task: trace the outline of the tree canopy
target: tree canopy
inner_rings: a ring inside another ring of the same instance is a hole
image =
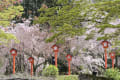
[[[48,42],[50,42],[56,39],[56,43],[59,43],[64,42],[64,41],[66,37],[71,37],[69,36],[73,37],[75,35],[79,34],[79,35],[83,34],[83,33],[85,30],[85,28],[78,27],[81,26],[80,21],[82,20],[82,16],[77,14],[80,14],[79,9],[80,7],[78,5],[74,5],[72,1],[70,3],[69,0],[63,1],[59,0],[57,1],[58,5],[54,6],[55,7],[43,8],[43,7],[39,9],[40,15],[38,20],[34,21],[34,23],[46,24],[46,23],[50,24],[51,28],[52,28],[51,31],[56,33],[53,36],[46,40]]]
[[[55,2],[59,4],[60,5],[56,5],[46,8],[41,7],[38,11],[40,12],[40,16],[39,16],[38,20],[35,20],[34,23],[44,24],[49,23],[50,27],[51,27],[51,31],[54,32],[54,35],[45,41],[50,42],[54,40],[55,40],[59,42],[59,40],[62,41],[64,41],[65,38],[69,36],[70,37],[72,33],[72,37],[74,34],[74,36],[79,34],[80,35],[84,34],[85,30],[86,30],[86,26],[85,26],[81,23],[86,22],[90,23],[88,24],[95,23],[95,28],[100,28],[99,33],[103,32],[105,28],[111,27],[109,28],[119,28],[119,25],[115,25],[109,24],[110,21],[115,19],[119,17],[119,12],[120,5],[119,7],[120,0],[105,0],[101,1],[95,0],[77,0],[79,1],[73,0],[67,0],[63,1],[61,0],[57,0],[57,2]],[[108,37],[102,37],[98,38],[98,40],[111,38],[106,34]]]
[[[11,0],[4,0],[0,2],[1,6],[0,6],[0,24],[1,26],[10,26],[10,23],[12,19],[15,18],[16,16],[21,16],[23,12],[22,11],[23,11],[23,7],[20,4],[19,0],[12,0],[12,1]],[[12,2],[13,1],[13,2]]]
[[[15,18],[17,16],[21,16],[23,12],[22,13],[23,9],[23,8],[20,4],[20,0],[1,0],[0,3],[0,24],[3,28],[4,27],[10,26],[10,24],[13,18]],[[16,37],[14,35],[6,33],[0,29],[0,44],[7,43],[11,40],[13,39],[16,40]]]

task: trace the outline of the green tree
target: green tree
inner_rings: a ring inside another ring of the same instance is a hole
[[[0,26],[5,27],[10,26],[10,22],[13,21],[11,20],[17,16],[21,16],[23,12],[21,11],[23,11],[23,7],[21,6],[20,5],[19,0],[1,0],[0,3],[1,4],[0,7]],[[0,28],[0,44],[6,43],[10,42],[13,38],[16,42],[17,41],[16,37],[14,35],[6,33],[2,30]]]
[[[61,1],[63,0],[58,0],[55,2],[59,5],[55,5],[51,7],[46,8],[41,8],[38,10],[40,14],[39,18],[33,22],[36,24],[37,23],[42,24],[46,24],[46,23],[50,25],[51,27],[51,31],[55,33],[53,36],[46,40],[48,42],[52,42],[50,41],[56,40],[58,42],[64,41],[66,37],[71,37],[71,33],[73,37],[74,36],[79,34],[80,35],[84,34],[86,28],[85,27],[82,23],[84,22],[95,23],[97,28],[100,28],[99,33],[104,31],[104,29],[109,27],[112,28],[119,28],[119,25],[113,25],[109,24],[109,21],[116,19],[118,17],[120,17],[120,4],[119,6],[120,0],[107,0],[99,1],[95,3],[89,3],[89,1],[94,1],[92,0],[82,0],[76,1],[72,0],[70,3],[69,0]],[[105,36],[103,37],[98,38],[98,40],[104,39],[111,39],[112,34],[110,35],[105,34]],[[92,36],[93,38],[95,34],[93,32]],[[66,26],[67,24],[67,28]],[[89,39],[91,39],[90,37]],[[107,35],[107,38],[106,37]]]
[[[63,0],[59,0],[55,3],[59,4],[53,7],[47,8],[40,8],[39,10],[40,14],[39,19],[34,21],[34,23],[37,23],[44,24],[48,23],[51,27],[52,28],[51,31],[55,33],[53,36],[46,40],[48,42],[52,42],[50,41],[56,40],[56,43],[63,43],[66,37],[73,37],[75,35],[82,35],[85,30],[85,28],[81,28],[80,20],[81,22],[83,19],[84,18],[80,15],[78,14],[82,13],[80,11],[80,7],[82,10],[82,7],[77,5],[80,5],[78,4],[74,5],[73,2],[75,1],[71,1],[71,3],[69,3],[69,0],[61,1]],[[85,4],[86,3],[82,3],[81,5]]]
[[[2,30],[0,28],[0,45],[4,44],[8,44],[11,40],[15,40],[15,42],[19,42],[16,37],[12,34],[6,33]]]
[[[18,3],[14,2],[17,0],[13,0],[13,2],[10,1],[12,0],[4,0],[0,2],[1,5],[2,3],[2,6],[0,6],[1,9],[0,14],[0,25],[6,27],[6,26],[10,26],[10,24],[11,20],[17,16],[21,16],[23,12],[21,11],[23,11],[23,7]],[[14,3],[14,4],[13,5],[13,3]],[[15,3],[16,3],[16,4],[15,5]],[[3,6],[4,6],[4,7],[3,8]]]
[[[57,0],[23,0],[22,5],[24,8],[24,12],[25,12],[23,16],[27,18],[31,15],[34,16],[38,16],[39,14],[38,9],[42,7],[43,4],[46,4],[46,6],[51,7],[58,5],[59,4],[55,2],[57,2]],[[31,11],[31,13],[28,12]]]
[[[103,74],[107,77],[112,78],[115,80],[119,80],[120,78],[119,74],[120,76],[119,69],[115,68],[116,69],[107,69],[105,73]]]

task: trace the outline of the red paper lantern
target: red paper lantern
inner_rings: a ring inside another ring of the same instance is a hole
[[[57,46],[56,44],[51,47],[52,48],[54,52],[58,52],[59,50],[59,46]]]
[[[102,43],[101,43],[103,46],[103,48],[108,48],[108,43],[110,42],[106,41],[102,41]]]
[[[72,60],[72,56],[69,54],[66,56],[68,61],[71,61]]]
[[[12,56],[16,56],[17,54],[17,50],[13,48],[10,50],[10,52]]]

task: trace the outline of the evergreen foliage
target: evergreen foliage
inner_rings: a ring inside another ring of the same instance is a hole
[[[81,23],[86,22],[93,23],[97,24],[95,26],[96,28],[100,28],[99,33],[104,33],[105,28],[119,28],[120,26],[118,25],[113,25],[109,23],[111,21],[115,19],[120,17],[120,4],[119,6],[120,0],[104,0],[100,1],[96,0],[80,0],[76,1],[72,0],[68,3],[69,0],[64,1],[60,0],[59,0],[55,2],[60,4],[59,5],[55,5],[47,8],[41,8],[38,10],[40,13],[40,17],[39,15],[38,20],[35,20],[34,23],[44,24],[49,23],[49,24],[51,28],[51,32],[54,32],[54,35],[47,39],[46,38],[46,42],[50,42],[55,40],[57,44],[58,43],[64,43],[66,37],[71,37],[75,36],[79,34],[79,35],[83,35],[84,34],[86,29],[84,25]],[[111,39],[112,36],[113,37],[115,38],[115,36],[111,34],[105,34],[103,37],[100,37],[96,40],[106,39],[104,40]],[[85,39],[87,40],[92,39],[94,37],[95,33],[92,33],[86,36],[89,36]],[[68,26],[69,29],[66,29],[66,26]],[[107,35],[107,37],[105,36]]]
[[[6,33],[2,30],[0,30],[0,45],[4,44],[8,44],[11,40],[15,40],[15,42],[19,42],[16,37],[12,34]]]
[[[13,2],[12,2],[9,0],[5,0],[0,2],[1,6],[0,7],[1,7],[0,16],[0,25],[2,26],[6,26],[4,27],[9,26],[10,26],[10,22],[13,21],[11,20],[17,16],[21,16],[23,12],[21,11],[23,11],[23,7],[22,6],[21,7],[19,3],[18,5],[15,1],[17,0],[13,0]],[[6,6],[3,8],[2,5]],[[14,3],[14,4],[13,5],[13,3]]]
[[[67,0],[66,1],[62,1],[58,0],[57,3],[60,3],[58,4],[63,6],[56,6],[48,8],[40,8],[39,10],[40,14],[39,19],[34,21],[35,25],[37,23],[44,24],[49,23],[51,27],[51,31],[55,33],[53,36],[46,40],[46,42],[50,42],[56,39],[56,43],[64,43],[65,38],[68,37],[72,37],[76,35],[82,35],[85,30],[85,28],[78,27],[81,26],[80,21],[81,19],[82,21],[82,16],[78,14],[80,14],[79,9],[80,7],[78,5],[74,5],[73,2],[72,2],[68,4]]]
[[[107,69],[105,73],[105,76],[111,78],[113,78],[115,80],[120,80],[120,78],[119,74],[120,76],[119,69],[115,68],[116,69]]]
[[[89,40],[94,38],[95,32],[96,31],[91,31],[91,33],[89,34],[87,34],[87,36],[85,40]]]
[[[32,15],[32,17],[35,16],[39,16],[39,12],[37,10],[43,6],[44,3],[47,7],[51,8],[49,7],[60,6],[67,4],[70,4],[68,3],[72,0],[63,0],[65,1],[61,0],[23,0],[22,5],[24,8],[24,12],[23,16],[27,18]],[[30,13],[28,12],[31,11]],[[62,3],[62,4],[61,5],[61,3]]]
[[[23,7],[21,6],[20,5],[20,1],[18,0],[1,0],[0,3],[0,26],[5,27],[10,26],[10,24],[13,18],[15,18],[17,16],[21,16],[23,12],[21,11],[23,11]],[[5,33],[4,31],[0,29],[0,46],[2,44],[6,44],[10,42],[11,40],[15,40],[17,43],[18,41],[14,35],[12,34]]]

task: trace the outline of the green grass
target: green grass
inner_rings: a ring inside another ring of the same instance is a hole
[[[61,75],[63,76],[59,76],[58,75],[57,80],[64,80],[64,79],[66,75]]]
[[[8,76],[4,75],[0,75],[0,79],[11,79],[18,78],[25,79],[29,79],[42,80],[79,80],[78,77],[78,75],[69,75],[71,76],[67,75],[60,75],[55,78],[54,77],[50,77],[38,76],[40,77],[36,76],[32,76],[32,77],[28,74],[23,73],[25,74],[17,73],[16,74],[12,75],[14,74]],[[68,79],[68,77],[69,77],[69,78]]]
[[[65,80],[65,77],[70,76],[68,75],[61,75],[57,77],[57,80]],[[70,75],[71,76],[76,77],[78,80],[78,75]]]

